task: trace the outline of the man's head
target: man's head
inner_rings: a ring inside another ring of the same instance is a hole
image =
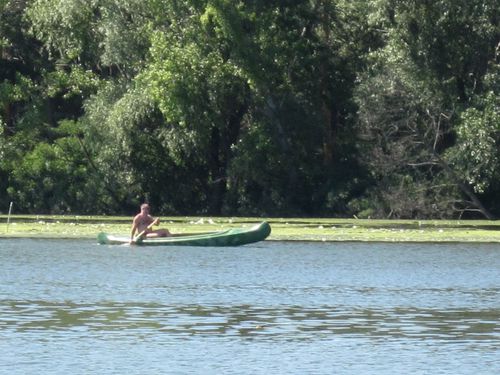
[[[146,203],[145,203],[140,206],[141,212],[149,212],[150,208],[148,204]]]

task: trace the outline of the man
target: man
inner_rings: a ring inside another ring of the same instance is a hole
[[[155,219],[150,215],[150,209],[149,204],[145,203],[140,206],[141,212],[134,217],[131,232],[131,241],[133,241],[135,237],[136,233],[139,234],[145,231],[145,236],[149,238],[156,237],[166,237],[171,235],[167,229],[162,229],[152,230],[150,225],[159,225],[159,218]]]

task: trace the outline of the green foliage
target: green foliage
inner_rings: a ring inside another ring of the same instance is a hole
[[[92,20],[94,12],[95,1],[63,0],[34,0],[29,6],[25,14],[31,25],[31,32],[37,39],[42,41],[53,58],[60,59],[65,62],[79,60],[86,54],[99,48],[93,33],[95,29],[92,24]]]
[[[497,5],[495,0],[443,0],[433,1],[359,0],[236,1],[228,0],[41,0],[23,1],[3,0],[0,9],[0,207],[14,199],[20,210],[35,212],[131,212],[142,200],[149,200],[160,213],[266,215],[354,215],[377,217],[447,217],[477,209],[487,216],[487,206],[500,213],[500,206],[493,198],[499,189],[498,125],[499,121],[498,22]]]
[[[500,140],[500,105],[499,96],[493,92],[489,92],[478,102],[479,108],[473,107],[466,110],[462,113],[457,128],[457,145],[454,147],[453,152],[450,156],[451,161],[474,189],[475,193],[484,193],[490,186],[495,181],[500,177],[500,157],[498,144]]]
[[[363,74],[356,93],[360,110],[360,133],[365,142],[366,157],[365,161],[377,182],[372,190],[382,201],[380,215],[422,216],[449,216],[456,212],[460,214],[471,209],[490,215],[475,193],[481,193],[493,177],[497,162],[492,125],[492,109],[487,109],[488,115],[471,107],[478,97],[487,97],[485,86],[488,65],[494,57],[497,45],[498,23],[495,19],[495,6],[493,1],[467,1],[405,2],[383,0],[371,2],[372,6],[378,8],[368,20],[384,30],[385,46],[369,55],[372,69]],[[404,187],[404,191],[418,211],[405,207],[400,187]],[[487,162],[476,159],[479,155],[492,158]],[[403,209],[394,210],[394,202],[399,202]],[[426,193],[420,198],[411,192],[420,191]],[[434,214],[425,207],[439,207]],[[409,176],[410,184],[405,182]]]
[[[88,171],[78,136],[75,132],[75,124],[71,122],[63,122],[58,130],[59,138],[51,144],[40,142],[30,151],[25,154],[19,164],[12,168],[11,183],[8,189],[9,197],[20,207],[38,212],[50,212],[67,213],[73,210],[77,212],[90,212],[88,204],[96,203],[96,191],[91,180],[89,181]]]
[[[481,81],[498,41],[497,1],[491,0],[459,0],[455,1],[443,0],[428,2],[384,0],[374,2],[380,8],[378,21],[386,28],[388,45],[392,46],[394,53],[414,64],[414,80],[423,81],[435,90],[447,95],[448,100],[447,105],[452,107],[456,102],[463,103],[481,88]]]
[[[98,89],[100,85],[99,79],[92,71],[88,70],[85,71],[81,66],[74,66],[69,72],[65,70],[60,69],[46,73],[45,84],[46,95],[50,98],[55,98],[61,95],[63,99],[69,99],[75,96],[83,98],[87,97]]]

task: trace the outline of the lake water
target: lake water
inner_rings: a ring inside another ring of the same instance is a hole
[[[188,247],[142,248],[98,246],[92,241],[2,239],[0,245],[0,374],[385,374],[500,374],[500,245],[457,244],[441,245],[411,244],[306,243],[265,242],[238,248],[200,248]]]

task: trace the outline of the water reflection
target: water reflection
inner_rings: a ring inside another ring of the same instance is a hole
[[[94,303],[90,305],[67,302],[26,301],[4,300],[0,302],[0,331],[15,331],[19,332],[51,330],[108,331],[119,331],[160,332],[175,335],[201,335],[291,337],[295,339],[318,338],[324,335],[342,335],[350,337],[362,336],[402,338],[417,338],[451,340],[476,340],[497,342],[500,337],[500,309],[470,310],[441,310],[414,308],[375,309],[359,308],[344,309],[331,306],[309,307],[297,306],[278,306],[274,307],[243,305],[220,306],[214,305],[164,305],[153,303],[124,303],[112,302]]]
[[[455,374],[471,375],[500,372],[498,360],[500,336],[500,261],[498,245],[414,245],[265,243],[261,248],[225,249],[183,248],[129,250],[108,248],[80,241],[15,241],[0,243],[0,374],[98,374],[216,373],[261,374],[276,373],[299,374]]]

